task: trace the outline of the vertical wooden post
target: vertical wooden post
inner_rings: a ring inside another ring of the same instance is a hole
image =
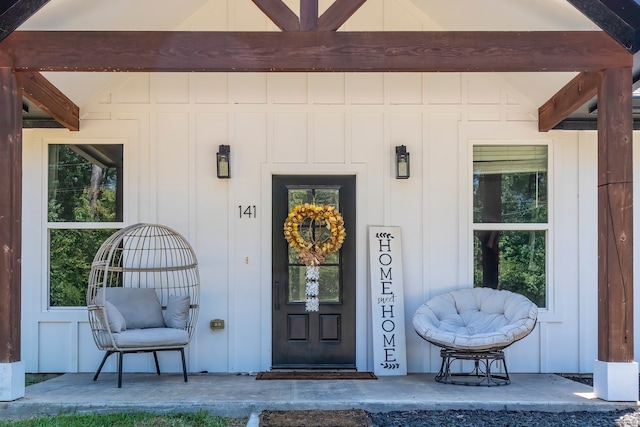
[[[22,186],[22,112],[21,92],[15,73],[11,68],[0,68],[0,364],[20,361],[21,353],[21,248]]]
[[[300,31],[316,31],[318,27],[318,0],[300,0]]]
[[[604,70],[598,96],[598,360],[604,362],[632,362],[634,355],[633,317],[633,210],[632,149],[632,73],[630,68]]]

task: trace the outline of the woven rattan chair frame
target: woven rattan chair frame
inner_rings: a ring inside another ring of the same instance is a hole
[[[123,353],[153,352],[157,373],[160,374],[156,352],[175,350],[181,353],[184,380],[188,381],[184,353],[184,349],[190,342],[194,332],[199,311],[200,281],[196,254],[187,240],[175,230],[165,226],[153,224],[135,224],[122,229],[113,234],[104,242],[95,255],[90,274],[86,298],[89,322],[95,343],[100,350],[107,351],[94,377],[96,381],[104,364],[110,355],[118,353],[118,387],[122,386]],[[185,329],[190,337],[185,345],[158,346],[149,347],[144,345],[136,346],[119,347],[109,327],[105,301],[106,290],[111,287],[154,288],[164,311],[170,296],[189,296],[189,311]]]

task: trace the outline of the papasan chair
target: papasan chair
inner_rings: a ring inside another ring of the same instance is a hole
[[[465,288],[436,296],[418,308],[413,317],[414,328],[418,335],[428,342],[441,348],[442,365],[434,380],[442,383],[453,384],[492,386],[499,385],[508,385],[510,381],[503,350],[507,347],[530,334],[536,325],[538,309],[536,305],[524,296],[510,291],[487,288]],[[454,361],[474,361],[472,372],[452,372],[451,366]],[[501,368],[503,372],[495,372]]]

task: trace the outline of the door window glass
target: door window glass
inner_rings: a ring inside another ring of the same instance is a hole
[[[318,297],[321,302],[328,303],[335,303],[340,302],[340,291],[339,268],[337,265],[333,266],[328,266],[324,264],[320,265],[319,288],[319,292]],[[305,303],[307,298],[306,293],[306,266],[294,265],[289,265],[289,284],[288,303]]]
[[[318,298],[321,303],[337,303],[341,301],[340,251],[328,255],[320,265],[319,292]],[[288,211],[298,205],[307,203],[319,205],[331,205],[339,210],[339,188],[335,187],[299,187],[295,188],[288,188]],[[289,282],[287,302],[304,304],[306,300],[306,266],[300,259],[295,249],[289,246],[288,260]],[[314,240],[323,240],[329,236],[328,231],[324,223],[312,223],[308,220],[302,226],[300,234],[307,241]]]

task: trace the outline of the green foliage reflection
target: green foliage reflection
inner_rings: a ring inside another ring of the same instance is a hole
[[[78,146],[61,144],[49,145],[48,205],[48,222],[109,222],[118,221],[121,216],[121,207],[117,202],[117,188],[118,170],[122,167],[121,163],[109,166],[91,160],[87,152],[91,146]],[[122,145],[112,146],[107,145],[107,149],[122,154]]]
[[[49,222],[85,223],[90,222],[114,222],[121,221],[122,215],[121,195],[117,193],[122,184],[118,182],[122,168],[123,145],[83,145],[51,144],[49,150],[48,193],[47,218]],[[84,306],[86,291],[92,260],[100,246],[115,230],[111,229],[83,229],[62,228],[49,230],[49,303],[50,307]]]
[[[50,268],[49,275],[50,299],[49,303],[52,307],[75,306],[84,306],[92,260],[100,246],[115,230],[111,229],[51,229],[49,233],[50,247]]]
[[[474,230],[474,286],[509,290],[525,295],[540,307],[546,307],[546,261],[547,237],[546,226],[548,219],[548,147],[541,145],[476,145],[474,149],[473,202],[473,224],[485,224],[484,230]],[[487,228],[486,224],[513,224],[510,230]],[[524,226],[520,224],[541,224],[535,227]]]
[[[474,236],[474,257],[475,261],[474,274],[474,287],[489,287],[508,290],[524,295],[539,307],[546,307],[546,233],[542,231],[494,231],[494,237],[497,242],[498,260],[498,272],[497,283],[487,283],[484,274],[483,252],[480,247],[482,242],[478,236],[483,231],[475,231]]]

